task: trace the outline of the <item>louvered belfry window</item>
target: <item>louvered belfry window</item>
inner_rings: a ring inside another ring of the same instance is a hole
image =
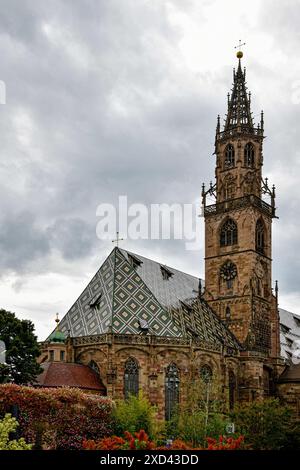
[[[235,164],[235,153],[234,148],[232,144],[228,144],[226,147],[225,152],[225,159],[224,164],[225,168],[233,167]]]
[[[253,167],[254,165],[254,148],[253,144],[249,142],[249,143],[246,144],[244,150],[244,165],[248,167]]]
[[[137,362],[134,358],[130,357],[131,358],[128,358],[125,364],[124,377],[124,392],[125,398],[127,398],[131,395],[138,395],[139,389],[139,367]]]

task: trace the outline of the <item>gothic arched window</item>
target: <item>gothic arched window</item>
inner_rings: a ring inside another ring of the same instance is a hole
[[[212,369],[209,365],[205,364],[200,369],[199,374],[200,372],[200,377],[204,383],[208,384],[209,383],[212,381],[213,373]]]
[[[235,402],[236,384],[236,379],[235,375],[233,371],[229,371],[229,376],[228,380],[229,384],[229,407],[231,411],[234,407]]]
[[[265,230],[263,221],[260,219],[259,218],[256,224],[256,229],[255,233],[256,239],[256,251],[261,252],[259,253],[264,253],[265,235]]]
[[[244,150],[244,165],[248,167],[253,167],[254,165],[254,159],[255,153],[253,144],[249,142],[249,143],[246,144]]]
[[[225,158],[224,162],[225,168],[232,167],[235,165],[235,153],[234,148],[232,144],[228,144],[225,149]]]
[[[131,358],[128,358],[125,364],[124,377],[124,392],[125,398],[127,398],[131,395],[137,395],[139,390],[139,367],[137,362],[134,358],[130,357]]]
[[[179,388],[180,384],[179,371],[175,363],[171,363],[167,368],[166,372],[165,383],[165,416],[166,420],[170,420],[175,412],[179,402]]]
[[[232,219],[228,219],[223,223],[220,234],[220,245],[223,246],[228,246],[233,245],[237,243],[237,235],[238,237],[237,225]]]

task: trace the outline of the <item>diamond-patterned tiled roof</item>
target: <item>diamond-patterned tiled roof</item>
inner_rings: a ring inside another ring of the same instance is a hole
[[[280,334],[281,352],[281,356],[290,362],[293,353],[295,349],[299,349],[300,343],[300,315],[287,311],[279,307],[280,323]]]
[[[240,345],[224,324],[203,299],[199,298],[199,279],[170,267],[161,265],[154,261],[119,248],[115,248],[104,262],[96,274],[83,292],[61,321],[60,330],[65,333],[70,332],[71,337],[87,336],[111,332],[121,334],[148,334],[160,336],[183,338],[191,338],[220,346],[222,343],[237,349]]]

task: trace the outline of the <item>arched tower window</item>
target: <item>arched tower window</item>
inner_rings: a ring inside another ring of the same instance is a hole
[[[265,230],[263,221],[260,219],[259,218],[256,224],[256,229],[255,233],[256,239],[256,251],[261,252],[259,253],[264,253],[265,239]]]
[[[137,395],[139,390],[139,367],[137,362],[134,358],[130,357],[131,358],[128,358],[125,364],[124,379],[124,392],[125,398],[127,398],[131,395]]]
[[[225,168],[229,168],[234,166],[235,164],[235,153],[234,148],[232,144],[228,144],[225,149],[225,157],[224,164]]]
[[[220,234],[220,245],[223,246],[228,246],[233,245],[237,243],[237,235],[238,237],[237,225],[232,219],[228,219],[223,223]]]
[[[200,372],[200,377],[203,382],[207,384],[211,382],[213,377],[213,373],[212,369],[209,365],[205,364],[200,369],[199,374]]]
[[[255,153],[253,144],[250,142],[246,144],[244,148],[244,165],[248,167],[253,167],[254,165],[254,161]]]
[[[235,375],[233,371],[229,371],[228,383],[229,387],[229,407],[231,411],[234,407],[235,402],[236,386],[236,379]]]
[[[168,367],[166,371],[165,384],[165,416],[166,420],[170,420],[175,412],[179,402],[179,388],[180,384],[179,371],[175,363],[171,363]]]

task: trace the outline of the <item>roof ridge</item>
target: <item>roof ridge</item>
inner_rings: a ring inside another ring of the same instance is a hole
[[[102,267],[114,252],[116,250],[116,246],[105,258],[101,264],[99,268],[89,281],[85,288],[82,290],[76,299],[71,305],[63,316],[60,321],[60,326],[63,322],[63,321],[68,315],[71,310],[76,304],[80,299],[84,291],[89,287],[91,283],[100,271],[102,268]],[[47,337],[45,341],[48,341],[52,333],[53,334],[55,330],[55,329],[51,331],[51,332]],[[113,313],[111,310],[111,314]]]
[[[111,326],[111,331],[113,331],[114,311],[114,301],[116,282],[116,253],[118,249],[120,251],[118,247],[116,245],[112,251],[111,253],[114,253],[113,268],[113,285],[112,296],[111,315],[111,323],[110,328]]]
[[[119,248],[120,251],[123,251],[130,255],[137,256],[135,257],[140,257],[157,264],[160,266],[162,266],[178,272],[186,275],[195,279],[204,281],[204,279],[193,275],[179,269],[173,267],[169,265],[161,263],[158,261],[154,260],[151,258],[126,250],[122,248]]]

